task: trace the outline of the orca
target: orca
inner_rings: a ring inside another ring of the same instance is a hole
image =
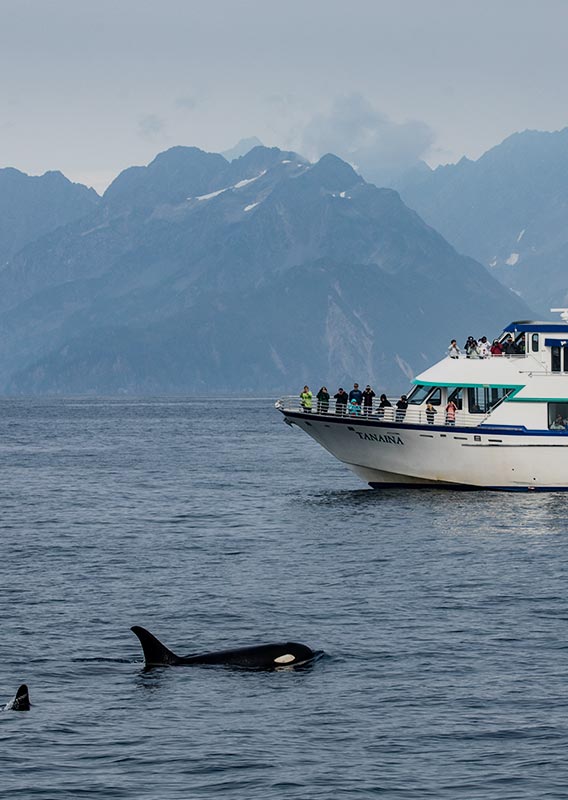
[[[266,644],[235,649],[182,656],[176,655],[145,629],[135,625],[131,630],[139,639],[143,650],[146,668],[161,666],[208,665],[221,665],[253,670],[273,670],[285,667],[292,668],[308,664],[322,655],[322,651],[315,651],[303,644],[291,642]]]
[[[3,710],[6,711],[10,710],[15,711],[25,711],[30,710],[31,703],[30,702],[28,688],[26,684],[22,684],[18,689],[13,700],[6,704]]]

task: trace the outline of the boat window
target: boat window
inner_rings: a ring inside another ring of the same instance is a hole
[[[557,402],[553,403],[548,403],[548,427],[552,430],[562,430],[567,431],[568,421],[568,402]]]
[[[568,347],[564,346],[562,349],[563,353],[563,370],[564,372],[568,372]]]
[[[532,352],[538,352],[539,350],[539,334],[537,333],[533,333],[531,339],[531,346]]]
[[[486,414],[514,390],[512,388],[500,387],[471,387],[467,389],[468,399],[468,409],[470,414]]]
[[[437,406],[441,405],[442,400],[441,389],[440,387],[436,387],[432,392],[428,398],[428,402],[432,404]]]
[[[409,404],[418,405],[422,404],[428,394],[431,390],[431,386],[417,385],[413,389],[408,396],[408,400]]]
[[[559,346],[551,346],[551,372],[561,372],[561,350]]]
[[[463,406],[463,388],[456,388],[449,394],[448,401],[452,400],[457,406],[458,410],[462,410]]]

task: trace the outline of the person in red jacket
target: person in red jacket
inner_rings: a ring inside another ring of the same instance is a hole
[[[503,352],[503,349],[500,343],[496,338],[492,343],[490,350],[492,356],[501,356]]]

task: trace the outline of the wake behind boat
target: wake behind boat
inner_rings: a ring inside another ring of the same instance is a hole
[[[363,414],[350,412],[333,400],[306,413],[298,397],[283,397],[275,404],[288,424],[298,426],[373,488],[414,487],[548,491],[568,490],[568,323],[520,321],[507,325],[498,341],[514,341],[514,353],[484,358],[447,357],[416,377],[408,397],[408,408],[402,411],[394,407],[379,408],[376,402]]]

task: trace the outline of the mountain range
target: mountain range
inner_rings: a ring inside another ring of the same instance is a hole
[[[12,393],[184,393],[216,395],[237,392],[268,394],[297,389],[307,382],[314,388],[369,381],[380,391],[403,391],[414,374],[442,355],[451,337],[497,333],[509,320],[530,315],[525,303],[496,280],[474,259],[460,254],[401,200],[398,192],[369,184],[341,159],[328,154],[313,165],[293,152],[259,146],[232,160],[191,147],[175,147],[157,156],[148,166],[128,168],[115,179],[102,198],[80,186],[81,203],[75,199],[76,185],[66,185],[67,198],[78,214],[30,233],[20,248],[7,237],[1,246],[12,250],[0,275],[0,390]]]
[[[434,170],[424,167],[405,176],[396,184],[405,202],[419,213],[425,221],[437,229],[458,251],[469,255],[486,265],[492,275],[521,296],[529,306],[546,317],[551,307],[568,306],[568,132],[566,128],[556,132],[527,131],[514,134],[475,161],[464,158],[457,163],[438,167]]]

